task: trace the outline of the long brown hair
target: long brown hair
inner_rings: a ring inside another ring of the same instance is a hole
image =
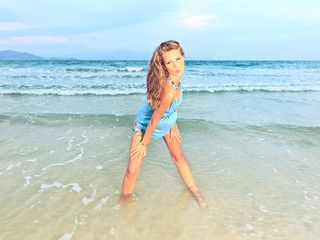
[[[159,108],[161,97],[161,93],[164,87],[164,83],[169,76],[168,72],[163,61],[163,53],[168,52],[175,49],[179,49],[182,56],[185,56],[184,52],[179,42],[171,40],[164,42],[159,45],[154,52],[152,57],[150,61],[147,76],[147,87],[148,101],[151,105],[154,110],[156,110]]]

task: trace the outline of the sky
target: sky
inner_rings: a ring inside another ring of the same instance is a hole
[[[153,51],[161,42],[172,39],[180,42],[186,54],[186,59],[211,60],[320,60],[320,0],[166,0],[52,0],[48,1],[40,0],[0,0],[0,51],[7,50],[26,52],[45,57],[73,57],[81,59],[105,59],[111,56],[120,56],[124,58],[150,58]]]

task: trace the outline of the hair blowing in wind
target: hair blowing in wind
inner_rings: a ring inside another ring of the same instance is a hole
[[[165,82],[169,75],[164,65],[163,58],[163,53],[168,52],[174,49],[180,49],[181,56],[185,56],[183,49],[177,41],[170,40],[165,42],[158,46],[153,55],[150,61],[147,76],[147,89],[148,101],[151,105],[154,110],[156,110],[159,108],[161,97],[161,93]]]

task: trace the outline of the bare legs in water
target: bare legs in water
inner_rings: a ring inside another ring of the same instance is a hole
[[[180,136],[171,138],[170,132],[163,137],[163,138],[166,143],[172,159],[176,165],[179,172],[183,180],[201,207],[206,207],[208,202],[202,197],[197,188],[194,181],[191,170],[182,152],[180,140]],[[122,195],[118,202],[121,203],[127,199],[132,193],[134,189],[141,165],[144,156],[140,156],[140,159],[133,158],[135,159],[129,158],[129,162],[127,170],[124,178],[123,183]],[[139,143],[142,137],[141,135],[133,134],[131,142],[130,150]]]

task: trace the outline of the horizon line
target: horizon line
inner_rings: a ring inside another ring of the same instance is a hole
[[[20,54],[25,56],[25,59],[20,59],[19,56],[15,56],[10,59],[10,57],[6,58],[0,59],[0,61],[50,61],[150,61],[150,59],[143,58],[139,58],[135,59],[133,57],[125,58],[118,59],[114,57],[108,58],[109,57],[103,58],[87,58],[65,57],[44,57],[32,54],[33,53],[25,52],[20,52],[8,49],[4,50],[0,50],[0,54],[2,52],[11,52],[14,54]],[[320,59],[226,59],[198,58],[191,58],[189,59],[184,60],[187,61],[320,61]],[[38,59],[31,59],[33,58],[40,58]],[[31,55],[26,57],[25,55]],[[27,58],[29,57],[30,59]]]

